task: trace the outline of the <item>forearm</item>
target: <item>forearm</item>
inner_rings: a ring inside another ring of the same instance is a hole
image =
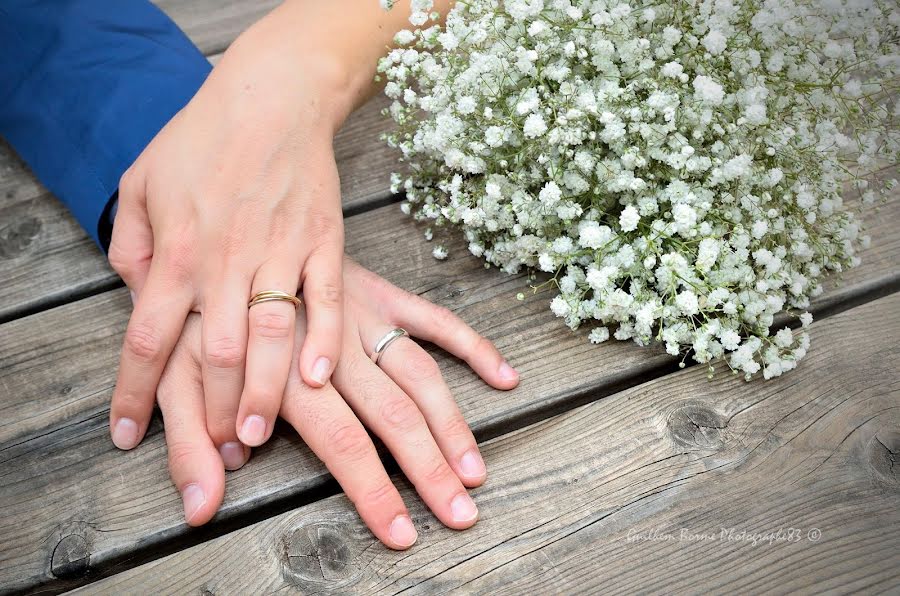
[[[279,87],[277,97],[255,97],[254,101],[274,101],[302,97],[304,101],[320,103],[309,106],[329,121],[336,129],[351,112],[379,90],[374,80],[378,59],[394,44],[393,39],[398,31],[410,27],[410,0],[399,0],[391,10],[385,11],[377,0],[288,0],[245,32],[228,51],[220,65],[232,72],[255,72],[257,82],[269,85],[273,82]],[[444,18],[454,0],[436,0],[433,8]],[[252,94],[254,83],[243,80],[241,92]],[[286,106],[272,105],[277,110]]]

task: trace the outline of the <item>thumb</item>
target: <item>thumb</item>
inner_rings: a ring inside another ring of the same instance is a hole
[[[132,166],[120,179],[117,207],[108,255],[109,262],[133,293],[140,293],[148,274],[153,253],[153,234],[146,206],[146,179],[139,169]]]

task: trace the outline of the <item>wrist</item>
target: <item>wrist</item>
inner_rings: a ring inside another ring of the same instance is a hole
[[[257,129],[288,129],[295,125],[302,125],[306,130],[317,129],[335,134],[352,108],[344,98],[346,85],[338,63],[315,56],[316,60],[299,59],[292,53],[286,51],[286,45],[264,34],[263,30],[250,28],[231,45],[188,107],[197,109],[197,120],[212,119],[233,124],[252,122]]]
[[[354,108],[360,87],[373,78],[364,66],[354,62],[335,38],[339,37],[337,32],[324,34],[336,28],[333,23],[323,33],[308,14],[300,14],[301,10],[308,11],[308,7],[299,3],[285,2],[239,36],[226,52],[210,78],[214,84],[221,82],[225,93],[241,93],[252,96],[258,110],[260,101],[270,110],[280,113],[299,110],[309,111],[324,125],[337,130]]]

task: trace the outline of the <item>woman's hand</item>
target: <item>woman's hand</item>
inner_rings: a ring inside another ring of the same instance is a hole
[[[363,424],[380,437],[431,510],[445,524],[458,530],[475,524],[478,511],[465,489],[483,484],[487,472],[473,436],[446,385],[434,360],[411,339],[401,338],[385,349],[377,367],[370,358],[374,345],[388,331],[401,326],[412,335],[434,343],[466,361],[485,381],[502,390],[516,387],[519,377],[490,343],[447,310],[404,292],[351,261],[345,261],[345,326],[341,356],[331,384],[317,390],[307,386],[292,366],[280,413],[289,422],[334,475],[372,532],[386,545],[399,550],[411,546],[417,535],[402,499],[386,473]],[[172,479],[183,496],[186,522],[195,526],[208,522],[221,504],[224,492],[223,462],[206,432],[198,321],[196,315],[191,315],[163,376],[159,390],[159,402],[164,418]],[[298,320],[294,359],[303,342],[305,322],[302,313]]]
[[[201,312],[201,364],[208,432],[230,470],[242,466],[250,452],[245,446],[259,446],[270,436],[288,376],[294,339],[295,310],[289,302],[271,301],[248,308],[249,297],[263,290],[279,290],[293,294],[301,287],[308,317],[308,333],[298,363],[304,383],[318,388],[327,383],[339,358],[342,329],[342,282],[343,228],[339,182],[332,147],[333,135],[352,106],[339,102],[338,81],[327,61],[297,61],[287,49],[279,23],[265,18],[234,43],[191,102],[167,124],[122,178],[109,260],[136,296],[136,307],[128,325],[111,412],[112,441],[123,450],[133,448],[144,435],[154,403],[158,381],[190,311]]]

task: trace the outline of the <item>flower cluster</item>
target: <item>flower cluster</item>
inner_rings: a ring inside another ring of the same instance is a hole
[[[894,2],[879,0],[504,0],[458,1],[441,26],[429,0],[412,0],[411,29],[397,34],[395,47],[379,64],[396,129],[386,138],[408,164],[405,174],[391,177],[395,192],[405,190],[404,211],[436,225],[461,227],[471,253],[511,274],[524,269],[546,271],[558,292],[549,307],[573,329],[591,322],[590,341],[600,343],[611,336],[645,345],[657,339],[674,355],[689,355],[702,364],[720,358],[748,379],[761,370],[766,379],[792,369],[808,350],[809,301],[823,291],[823,276],[856,265],[858,249],[869,242],[856,211],[898,183],[870,181],[872,170],[898,162],[900,135],[897,130],[900,10]],[[800,318],[802,331],[770,330],[782,310]],[[849,187],[860,200],[845,205],[843,195]],[[446,259],[447,249],[438,245],[433,256]]]

